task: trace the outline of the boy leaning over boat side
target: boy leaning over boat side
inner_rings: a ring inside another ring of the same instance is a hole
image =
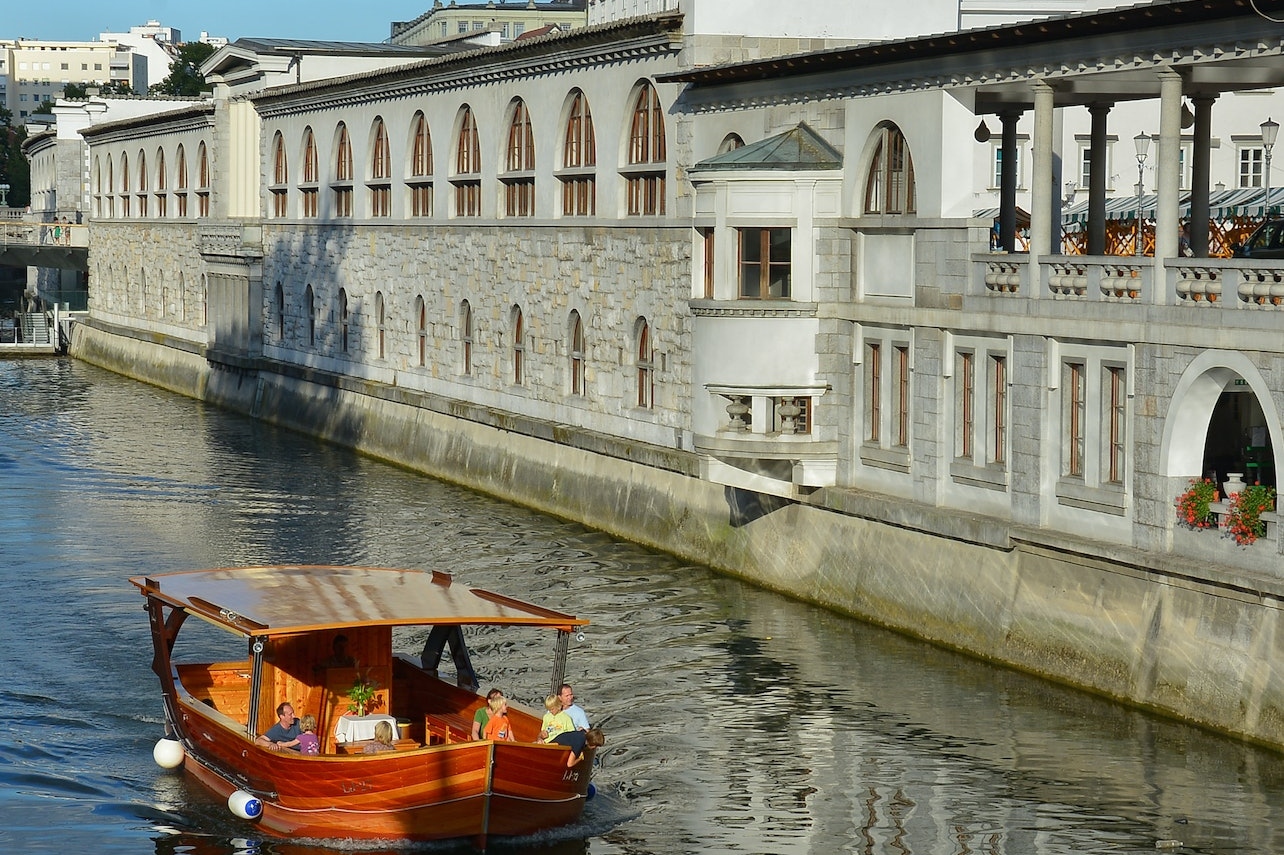
[[[545,700],[546,712],[543,717],[541,725],[539,742],[550,743],[558,734],[572,731],[576,729],[569,716],[565,713],[559,696],[549,694]]]
[[[599,728],[591,728],[586,731],[574,730],[560,734],[553,738],[552,742],[569,748],[570,752],[567,762],[567,769],[572,768],[580,762],[587,747],[602,747],[605,743],[604,733]]]

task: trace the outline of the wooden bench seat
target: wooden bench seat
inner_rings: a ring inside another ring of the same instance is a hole
[[[447,744],[470,741],[473,720],[471,711],[462,712],[442,712],[426,713],[424,717],[425,734],[429,744]]]

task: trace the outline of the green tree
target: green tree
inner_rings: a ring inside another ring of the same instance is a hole
[[[214,46],[203,42],[189,42],[179,46],[177,58],[171,63],[169,75],[161,81],[148,89],[151,94],[182,96],[194,96],[210,91],[211,87],[206,82],[200,71],[200,66],[215,50]]]
[[[30,202],[30,181],[29,164],[21,150],[21,146],[26,137],[25,127],[21,125],[15,127],[12,122],[13,116],[11,111],[0,106],[0,183],[9,184],[8,201],[9,207],[26,207]]]

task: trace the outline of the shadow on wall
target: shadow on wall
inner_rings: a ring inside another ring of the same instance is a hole
[[[742,527],[783,507],[794,504],[793,500],[772,495],[759,493],[727,485],[724,489],[725,498],[730,510],[730,525],[734,528]]]

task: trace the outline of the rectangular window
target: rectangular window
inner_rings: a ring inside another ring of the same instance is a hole
[[[665,215],[665,201],[666,189],[665,176],[661,174],[647,174],[649,175],[630,176],[627,180],[627,193],[628,213],[632,216]]]
[[[428,217],[432,215],[432,184],[412,184],[410,188],[412,216],[417,217]]]
[[[1073,477],[1084,477],[1084,447],[1086,388],[1086,376],[1084,363],[1066,363],[1064,367],[1065,379],[1063,391],[1064,399],[1064,415],[1066,430],[1065,436],[1067,443],[1064,474]]]
[[[994,147],[994,156],[993,165],[994,167],[992,188],[1000,188],[1002,185],[1002,171],[1003,149],[999,144]],[[1021,172],[1021,147],[1018,145],[1014,153],[1016,183],[1018,187],[1024,187]]]
[[[1084,147],[1081,151],[1081,164],[1079,184],[1079,188],[1088,188],[1091,184],[1091,161],[1092,151],[1090,147]]]
[[[1238,188],[1255,188],[1263,186],[1264,149],[1260,147],[1244,147],[1239,150],[1239,163]]]
[[[340,218],[347,218],[352,216],[352,187],[336,187],[334,190],[334,216]]]
[[[273,216],[277,218],[282,218],[287,215],[288,193],[285,189],[275,189],[271,191]]]
[[[389,217],[391,209],[391,188],[385,184],[381,186],[375,186],[371,188],[371,217]]]
[[[505,204],[506,216],[533,216],[535,212],[535,181],[532,177],[505,181]]]
[[[197,197],[198,199],[198,217],[208,217],[210,206],[210,196],[208,191],[204,192],[198,191]]]
[[[740,297],[748,299],[790,299],[791,245],[792,230],[788,228],[743,228],[739,231],[739,247]]]
[[[714,228],[700,229],[703,247],[703,295],[705,299],[713,299],[715,293],[714,284],[715,234]]]
[[[460,217],[473,217],[480,216],[481,210],[481,186],[480,181],[457,181],[455,185],[455,216]]]
[[[188,209],[187,204],[188,198],[186,193],[177,193],[175,195],[177,202],[177,213],[179,218],[186,218],[188,215]]]
[[[968,459],[973,458],[975,427],[975,358],[973,353],[959,353],[958,382],[960,393],[960,417],[959,456]]]
[[[910,433],[909,414],[909,392],[910,388],[909,353],[908,347],[898,345],[895,349],[897,375],[895,388],[896,446],[902,448],[907,448]]]
[[[992,440],[991,449],[991,462],[1001,464],[1006,461],[1006,418],[1007,396],[1006,361],[1005,356],[995,355],[990,358],[989,365],[992,404],[991,421]]]
[[[881,437],[881,422],[882,416],[881,399],[882,377],[881,354],[881,344],[872,343],[867,346],[865,355],[867,412],[866,439],[870,442],[878,442]]]
[[[1106,369],[1110,397],[1109,406],[1109,431],[1107,457],[1107,482],[1122,485],[1125,475],[1126,378],[1122,367],[1113,366]]]
[[[593,216],[595,212],[595,178],[591,176],[562,177],[563,201],[563,216]]]
[[[301,213],[304,218],[316,218],[318,215],[318,190],[315,188],[305,188],[300,190],[301,208]]]

